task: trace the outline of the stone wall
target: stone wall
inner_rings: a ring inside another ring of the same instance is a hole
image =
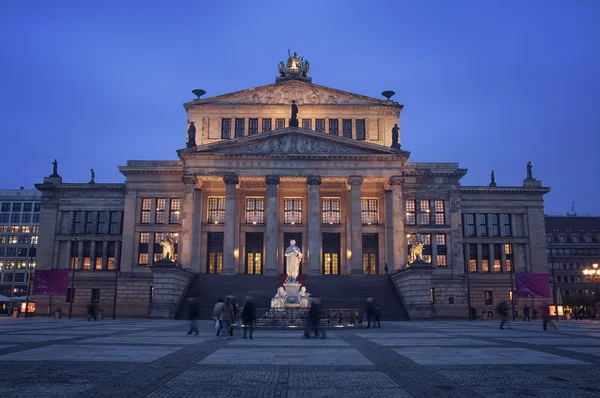
[[[185,293],[195,274],[188,270],[173,266],[165,266],[155,265],[153,268],[154,292],[152,302],[150,306],[149,315],[150,318],[174,318],[178,310]]]
[[[436,309],[437,318],[459,318],[466,319],[468,316],[467,308],[468,310],[467,290],[465,278],[448,280],[438,279],[432,279],[431,286],[434,290],[434,305]]]
[[[431,283],[431,277],[433,270],[429,263],[423,263],[423,267],[418,267],[413,263],[410,267],[401,271],[395,273],[391,276],[403,304],[409,316],[409,320],[432,319],[436,319],[436,308],[432,305],[430,293]]]

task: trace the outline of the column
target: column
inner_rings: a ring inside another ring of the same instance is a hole
[[[108,241],[103,241],[102,244],[102,269],[105,270],[107,269],[108,265],[107,259],[108,257],[107,253],[108,245]]]
[[[279,270],[277,257],[278,243],[278,185],[280,182],[280,177],[275,175],[265,176],[265,182],[267,185],[267,195],[266,212],[267,210],[266,227],[265,239],[266,247],[265,265],[264,274],[267,275],[279,275]]]
[[[82,242],[81,240],[77,242],[78,246],[77,251],[78,249],[77,269],[81,270],[82,268],[83,270],[83,240]]]
[[[223,269],[222,274],[235,274],[235,261],[234,257],[235,243],[235,226],[237,201],[236,194],[236,186],[239,181],[236,174],[226,174],[223,178],[223,180],[226,185],[226,199],[225,210],[224,231],[223,260]]]
[[[67,241],[66,242],[66,255],[67,263],[65,268],[68,269],[71,269],[71,260],[72,256],[71,254],[73,241],[69,240]],[[63,269],[65,269],[64,268],[59,266],[59,267],[56,268]],[[37,267],[37,256],[36,258],[36,269]]]
[[[191,257],[191,267],[194,272],[200,272],[200,248],[201,226],[201,218],[202,212],[201,207],[202,191],[199,189],[194,189],[193,200],[193,216],[192,220]]]
[[[308,219],[308,274],[311,275],[318,275],[322,274],[321,267],[321,242],[322,240],[320,230],[321,221],[320,216],[320,202],[319,187],[322,181],[321,176],[310,176],[306,179],[309,186],[309,191],[308,200],[309,204]]]
[[[494,244],[488,244],[488,248],[489,256],[488,261],[490,265],[490,271],[491,273],[495,272],[494,265],[495,258],[494,254]]]
[[[54,247],[53,251],[51,268],[54,269],[63,269],[63,267],[59,264],[60,252],[59,254],[60,245],[60,241],[56,240],[54,242]]]
[[[348,183],[351,187],[351,213],[350,217],[351,221],[351,250],[350,273],[353,274],[364,274],[362,267],[362,231],[361,208],[361,192],[360,188],[364,178],[360,176],[349,176]]]
[[[385,212],[386,216],[385,223],[385,243],[386,253],[385,258],[386,258],[385,262],[388,266],[388,272],[393,274],[394,270],[393,264],[394,254],[394,245],[393,222],[393,197],[391,188],[390,189],[385,190]]]
[[[404,210],[402,184],[404,182],[404,178],[397,176],[390,177],[389,183],[392,188],[393,229],[394,244],[393,251],[393,270],[398,271],[404,269],[406,264],[407,258],[406,249],[407,251],[406,237],[404,227],[405,215]],[[387,267],[391,267],[389,263]]]
[[[184,268],[192,268],[191,260],[192,254],[192,237],[194,225],[193,221],[194,215],[194,190],[197,179],[195,175],[184,175],[182,179],[184,186],[182,202],[182,206],[180,246],[181,251],[178,257],[178,261],[182,266]]]
[[[93,241],[91,242],[90,243],[90,269],[91,271],[95,271],[96,270],[95,266],[96,256],[96,246],[97,242]]]
[[[124,209],[122,233],[122,258],[124,259],[121,270],[124,271],[132,272],[138,261],[136,254],[137,251],[135,245],[136,240],[134,231],[136,222],[139,218],[137,203],[137,190],[128,188],[126,191],[125,204]]]
[[[115,270],[119,271],[120,269],[121,249],[121,241],[116,241],[115,244],[115,251],[114,256]]]

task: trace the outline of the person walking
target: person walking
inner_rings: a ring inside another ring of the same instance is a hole
[[[500,329],[504,329],[504,325],[507,324],[510,329],[510,325],[508,323],[508,307],[507,303],[503,301],[499,305],[497,309],[497,311],[501,318],[500,327]]]
[[[381,328],[380,317],[381,319],[381,308],[379,304],[375,302],[374,304],[373,302],[374,312],[374,327]]]
[[[190,297],[188,300],[188,314],[190,322],[190,328],[187,335],[191,335],[193,331],[197,337],[199,333],[198,327],[198,323],[197,319],[199,315],[199,307],[197,302],[195,298]]]
[[[525,321],[530,321],[530,308],[527,303],[525,303],[523,309],[524,322]]]
[[[246,301],[241,314],[242,319],[244,327],[243,338],[246,339],[247,329],[249,329],[249,338],[253,340],[253,328],[256,317],[256,308],[252,300],[251,296],[246,297]]]
[[[222,328],[226,334],[223,338],[225,341],[231,337],[229,333],[234,315],[233,305],[232,305],[230,297],[227,297],[224,304],[221,309],[219,315],[219,319],[221,322]]]
[[[367,318],[368,324],[367,328],[370,328],[371,322],[373,321],[375,314],[375,309],[373,303],[373,298],[369,297],[368,299],[367,297],[367,304],[365,310],[365,311]]]
[[[540,308],[540,313],[542,321],[543,330],[546,331],[548,330],[547,327],[549,323],[552,326],[554,330],[558,329],[554,323],[552,317],[550,316],[550,312],[549,307],[547,303],[545,304],[543,303]]]
[[[216,336],[219,336],[220,332],[222,329],[222,323],[219,317],[221,310],[224,304],[223,305],[223,300],[222,298],[218,298],[217,302],[213,308],[213,318],[216,322],[215,323],[215,328],[217,329]],[[218,322],[218,326],[217,328],[217,324]]]
[[[88,305],[88,321],[91,321],[92,316],[94,319],[94,321],[97,321],[96,310],[96,306],[94,302],[92,301],[90,301]]]

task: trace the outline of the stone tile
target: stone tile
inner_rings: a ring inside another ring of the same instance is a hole
[[[395,338],[387,339],[368,339],[373,342],[385,346],[496,346],[500,344],[497,343],[480,340],[464,338],[452,338],[444,337],[446,338],[432,339],[399,339]]]
[[[398,353],[421,365],[475,365],[492,364],[496,365],[507,364],[585,364],[585,362],[555,355],[522,348],[462,348],[440,347],[416,347],[414,348],[407,348],[393,349]]]
[[[14,346],[12,345],[0,345],[0,349]],[[0,341],[2,341],[2,337],[0,335]]]
[[[447,334],[433,333],[423,332],[425,333],[418,333],[400,332],[396,333],[384,332],[380,333],[376,332],[356,332],[355,334],[361,337],[369,339],[379,339],[394,338],[398,339],[429,338],[446,338],[449,336]]]
[[[337,339],[305,339],[292,337],[287,339],[281,338],[261,339],[253,338],[252,340],[240,338],[238,339],[233,339],[227,346],[255,346],[259,347],[276,346],[305,347],[313,347],[348,346],[347,342]]]
[[[71,339],[78,336],[70,335],[33,335],[15,334],[13,335],[4,335],[0,336],[0,341],[3,343],[34,343],[65,339]]]
[[[600,339],[584,338],[572,338],[564,336],[559,337],[537,338],[502,338],[502,340],[535,345],[562,346],[600,346]]]
[[[55,345],[2,355],[0,355],[0,361],[99,361],[122,362],[150,362],[179,350],[181,347],[150,346],[150,347],[139,346],[133,347],[126,347],[115,345],[104,345]]]
[[[367,389],[359,388],[350,391],[344,390],[343,395],[340,395],[340,390],[331,388],[325,389],[287,389],[287,398],[294,398],[319,397],[326,398],[337,398],[341,396],[353,398],[376,397],[397,397],[399,398],[410,397],[414,396],[404,389],[398,387],[392,388],[382,388],[375,387]]]
[[[230,365],[239,364],[269,364],[292,365],[326,365],[333,366],[346,365],[371,365],[373,364],[356,350],[352,348],[338,348],[334,349],[322,348],[307,348],[303,347],[295,348],[240,348],[224,348],[218,350],[198,363],[203,365],[218,364]]]
[[[206,340],[196,336],[188,336],[180,334],[178,337],[162,337],[158,336],[154,337],[132,336],[127,335],[123,336],[115,336],[92,338],[79,341],[79,343],[88,344],[120,344],[143,345],[192,345]]]
[[[559,348],[565,350],[576,352],[593,355],[598,356],[600,356],[600,347],[565,347],[557,346],[554,348]]]

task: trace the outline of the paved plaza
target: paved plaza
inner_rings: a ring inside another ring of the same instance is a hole
[[[325,340],[301,340],[302,330],[257,330],[253,340],[241,338],[241,331],[236,329],[234,338],[226,341],[215,337],[211,322],[201,322],[200,336],[186,336],[188,322],[167,320],[103,320],[96,322],[35,317],[28,319],[0,318],[0,397],[247,397],[509,397],[600,397],[600,321],[560,321],[558,331],[542,331],[540,322],[515,322],[509,330],[500,330],[497,321],[460,322],[454,321],[384,323],[380,329],[331,330]]]

